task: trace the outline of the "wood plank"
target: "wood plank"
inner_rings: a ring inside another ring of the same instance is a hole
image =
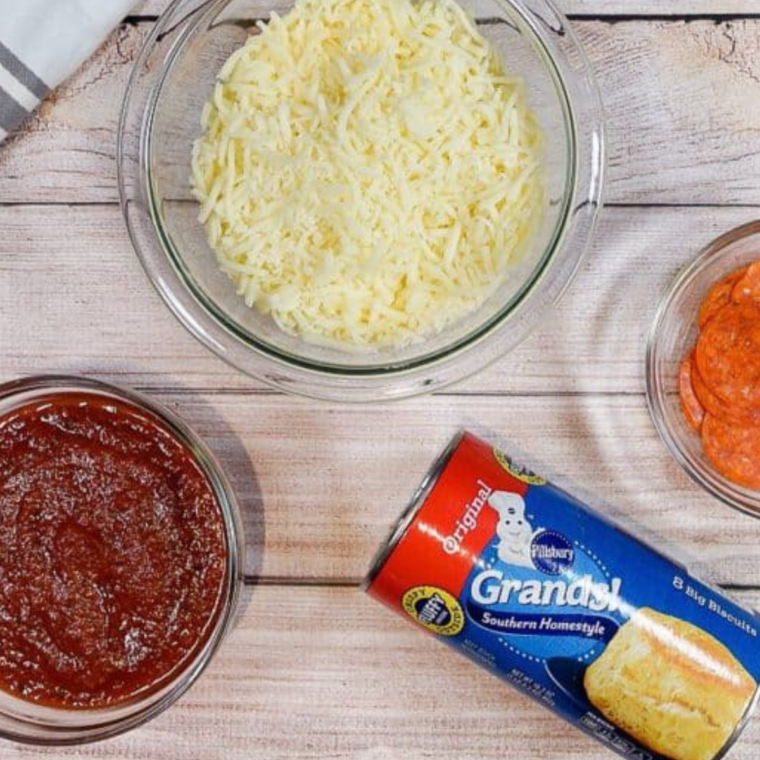
[[[705,16],[717,17],[760,13],[760,3],[756,0],[687,0],[644,0],[640,2],[633,0],[555,0],[555,4],[566,14],[589,17],[618,15],[627,17],[646,16],[700,17]]]
[[[644,16],[671,17],[694,17],[707,16],[716,17],[760,13],[760,2],[756,0],[687,0],[644,0],[640,2],[636,0],[554,0],[556,6],[566,15],[595,17],[618,15],[628,17]],[[159,6],[164,0],[156,0]]]
[[[760,136],[760,18],[717,23],[712,20],[679,21],[573,22],[596,72],[608,114],[609,162],[607,201],[619,203],[664,203],[757,204],[760,190],[760,154],[756,149]],[[115,179],[115,136],[120,104],[130,69],[151,23],[122,26],[81,71],[47,100],[19,133],[11,137],[0,150],[0,202],[98,202],[117,199]]]
[[[177,760],[245,760],[254,756],[274,760],[426,760],[500,760],[514,758],[609,760],[616,755],[532,701],[353,589],[254,588],[246,591],[240,620],[205,673],[181,700],[151,722],[123,736],[94,745],[63,749],[20,746],[6,742],[0,743],[0,760],[51,758],[69,759],[134,760],[147,757]],[[760,752],[760,721],[755,717],[730,753],[732,760],[754,760]],[[744,603],[757,604],[760,594],[753,592],[739,595]]]
[[[186,386],[193,388],[263,390],[263,386],[222,362],[196,341],[177,322],[149,284],[130,245],[120,213],[115,206],[73,207],[21,207],[0,208],[0,315],[0,344],[2,348],[0,379],[49,371],[76,371],[117,378],[139,387]],[[642,393],[645,340],[657,306],[677,271],[715,236],[755,217],[754,209],[609,208],[603,211],[597,237],[576,279],[560,305],[522,345],[484,371],[450,388],[452,393]]]
[[[555,0],[555,4],[564,14],[589,16],[610,15],[641,16],[649,15],[666,16],[715,16],[745,14],[760,14],[760,2],[756,0],[691,0],[687,3],[682,0],[643,0],[637,3],[633,0]],[[132,15],[157,15],[163,12],[168,5],[169,0],[143,0],[132,10]]]

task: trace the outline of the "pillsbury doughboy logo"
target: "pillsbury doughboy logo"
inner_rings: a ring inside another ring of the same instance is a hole
[[[539,528],[534,530],[525,513],[525,501],[520,495],[511,492],[497,491],[490,495],[487,502],[498,514],[497,533],[499,539],[497,553],[500,560],[510,565],[535,568],[549,575],[558,575],[572,568],[575,553],[570,541],[560,533]]]
[[[489,507],[498,513],[495,536],[482,553],[465,589],[465,607],[468,618],[479,626],[497,634],[509,650],[533,659],[561,655],[585,659],[593,655],[599,644],[610,640],[624,617],[620,609],[621,579],[610,575],[594,554],[566,529],[553,528],[549,493],[538,487],[535,498],[528,497],[528,502],[519,494],[507,491],[494,491],[487,495],[485,508]]]
[[[490,494],[487,504],[498,513],[499,517],[496,529],[499,540],[497,550],[498,556],[501,561],[511,565],[525,567],[533,567],[530,549],[535,535],[538,531],[534,532],[532,527],[525,514],[525,503],[522,497],[515,493],[499,491]]]

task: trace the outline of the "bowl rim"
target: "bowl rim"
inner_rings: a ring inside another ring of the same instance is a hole
[[[140,75],[156,43],[173,20],[173,12],[189,0],[175,0],[154,26],[138,57],[125,94],[120,118],[117,161],[120,201],[132,243],[151,282],[176,318],[202,343],[234,367],[277,388],[316,398],[357,401],[407,397],[443,387],[477,372],[523,340],[537,326],[540,316],[557,302],[571,282],[592,237],[601,203],[605,159],[604,120],[599,92],[583,50],[568,23],[549,0],[493,0],[507,21],[516,19],[550,76],[562,108],[567,146],[565,186],[560,213],[536,265],[507,304],[485,321],[452,343],[409,359],[364,365],[318,361],[279,349],[241,327],[207,296],[190,275],[162,220],[161,201],[155,192],[151,162],[152,127],[165,82],[177,57],[205,20],[222,11],[232,0],[194,0],[194,11],[183,16],[180,29],[146,94],[137,93]],[[127,186],[125,134],[141,105],[132,102],[141,96],[144,101],[137,146],[141,179],[137,187],[150,219],[163,262],[156,263],[153,245],[144,246],[129,214],[130,199]],[[556,56],[546,41],[554,32],[577,58],[576,69],[568,65],[564,49]],[[585,101],[570,93],[567,82],[576,79]],[[534,302],[541,287],[554,289],[538,307]],[[575,215],[585,212],[590,217],[584,229],[578,231]],[[567,269],[563,283],[553,282],[551,275],[563,265]],[[516,326],[515,334],[508,340],[503,334],[507,324]],[[590,178],[584,177],[582,160],[590,159]],[[548,22],[536,8],[554,16]],[[585,108],[592,118],[577,117]],[[466,355],[473,359],[468,367],[462,360]]]
[[[239,505],[235,494],[219,462],[202,439],[172,410],[144,394],[117,384],[75,375],[61,374],[45,374],[25,377],[0,384],[0,414],[5,414],[51,395],[74,393],[103,398],[113,398],[143,411],[155,418],[191,455],[210,485],[222,519],[227,550],[226,576],[206,639],[193,658],[171,675],[157,691],[136,695],[109,708],[77,709],[32,706],[36,714],[32,717],[8,713],[0,707],[0,715],[11,725],[0,727],[0,737],[26,744],[41,746],[66,746],[84,744],[113,737],[144,724],[175,703],[196,681],[210,663],[234,623],[244,579],[245,543]],[[62,715],[79,718],[74,723],[54,722],[53,717]]]
[[[697,279],[708,264],[719,257],[728,246],[745,239],[760,234],[760,219],[743,224],[720,235],[705,245],[692,261],[683,266],[676,275],[659,303],[647,337],[645,353],[645,394],[648,411],[656,431],[670,453],[690,479],[711,495],[730,507],[754,517],[760,517],[760,491],[743,487],[733,483],[719,473],[710,464],[703,466],[691,457],[680,443],[680,438],[666,411],[664,397],[666,393],[660,353],[660,339],[671,318],[671,309],[677,300]]]

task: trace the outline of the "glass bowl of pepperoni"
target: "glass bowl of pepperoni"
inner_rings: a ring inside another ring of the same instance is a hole
[[[691,478],[720,500],[742,511],[760,517],[760,220],[730,231],[708,244],[693,262],[678,275],[659,308],[650,333],[646,355],[646,385],[648,406],[655,426],[671,453]]]

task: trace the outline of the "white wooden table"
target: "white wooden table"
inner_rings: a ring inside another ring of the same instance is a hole
[[[513,353],[480,375],[443,393],[384,407],[321,404],[290,398],[259,385],[212,356],[183,330],[152,290],[130,246],[117,203],[115,150],[118,109],[133,59],[166,0],[145,0],[82,70],[49,98],[21,131],[0,147],[0,381],[42,372],[80,373],[133,386],[172,406],[202,434],[226,465],[243,504],[247,533],[247,581],[237,626],[204,676],[181,701],[146,726],[113,740],[68,750],[43,750],[0,742],[0,758],[82,758],[420,760],[612,758],[610,752],[363,596],[358,586],[372,555],[434,456],[460,426],[470,427],[530,453],[563,485],[614,505],[619,516],[651,531],[708,567],[747,604],[760,603],[760,521],[738,514],[698,490],[679,469],[657,437],[645,408],[643,373],[645,337],[660,297],[679,268],[713,237],[760,214],[760,0],[561,0],[597,74],[608,116],[609,160],[606,202],[597,238],[573,286],[552,318]],[[760,756],[760,717],[730,755],[737,760]]]

